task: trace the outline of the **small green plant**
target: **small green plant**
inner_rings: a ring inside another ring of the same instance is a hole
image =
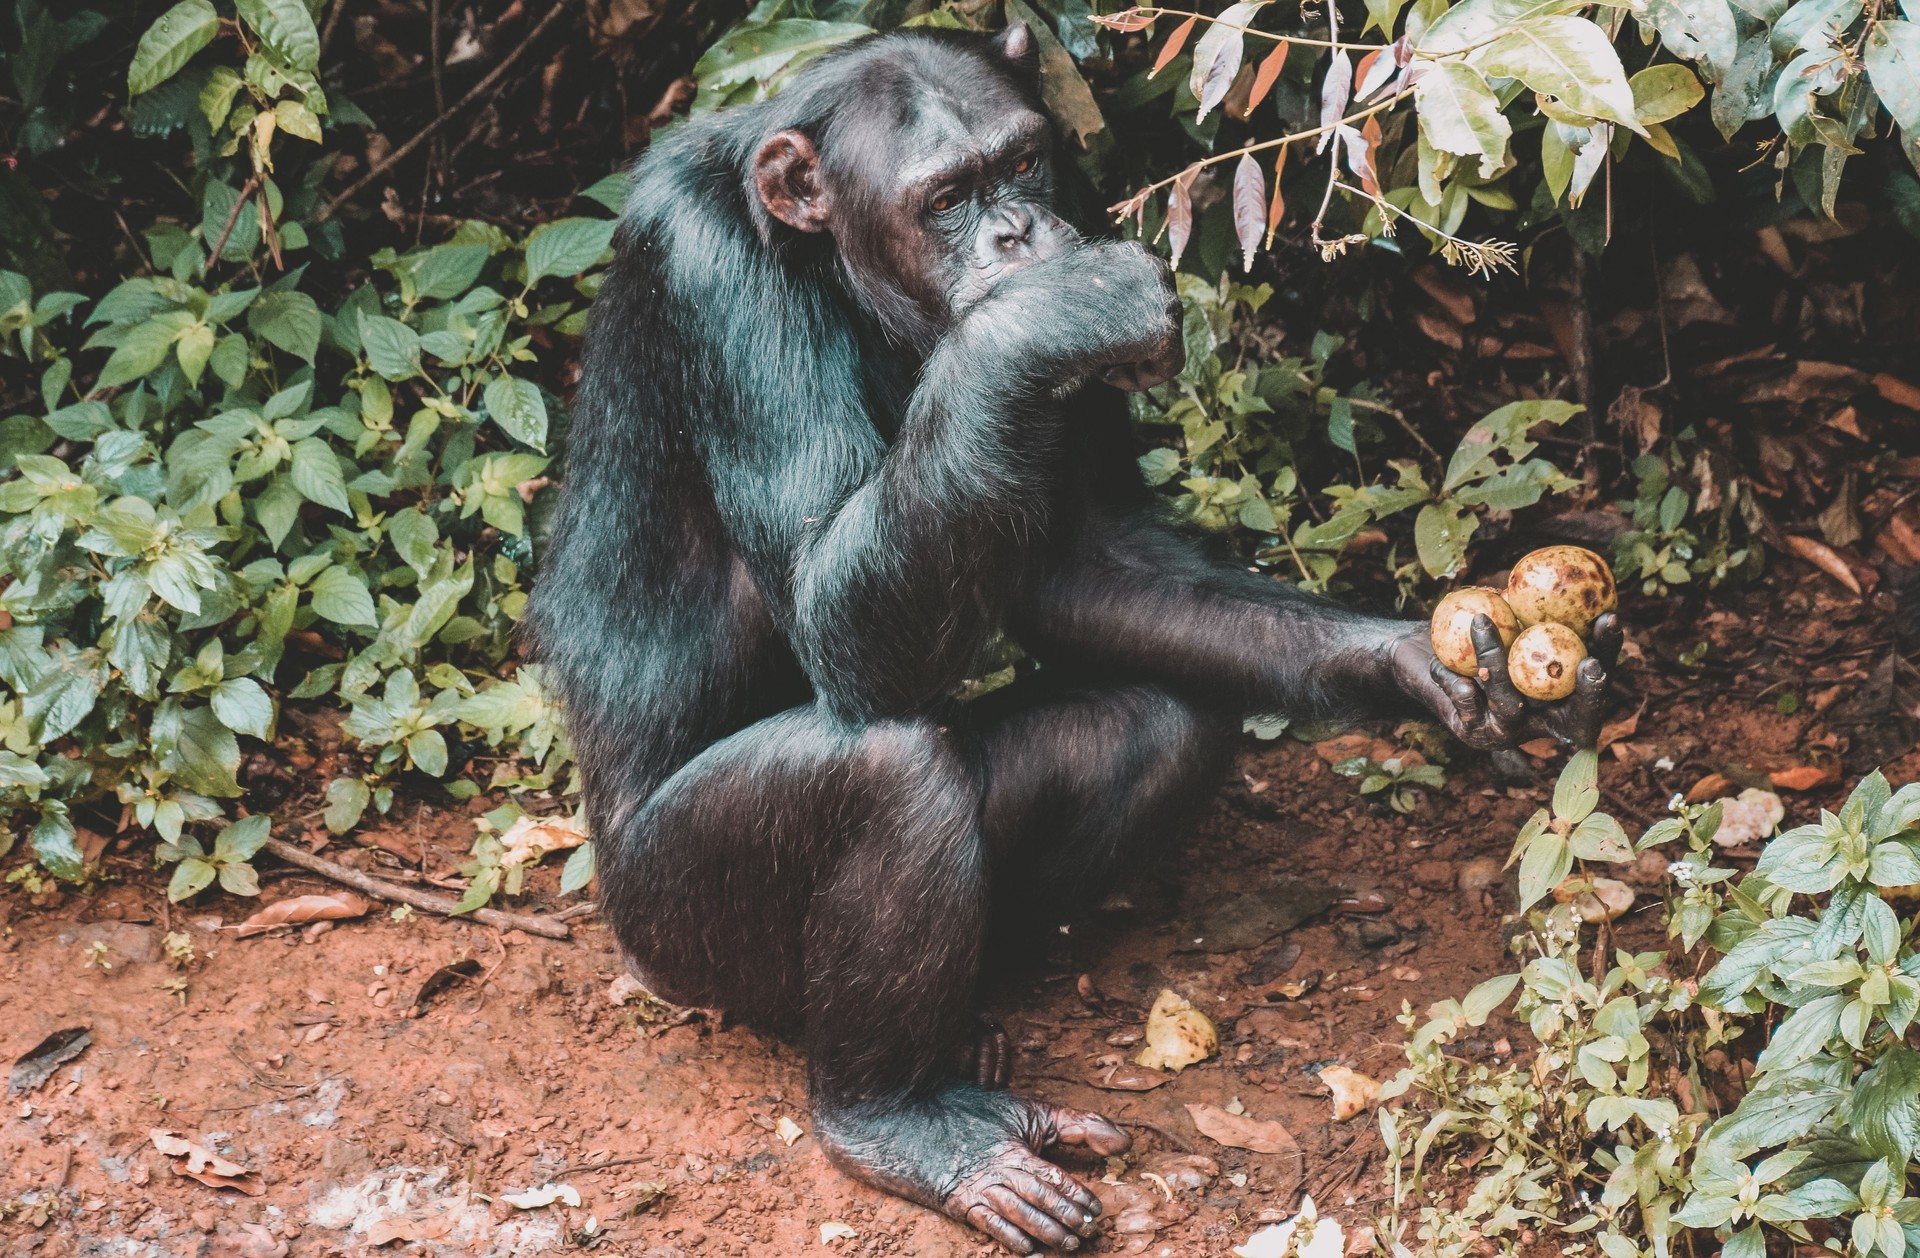
[[[1737,483],[1725,491],[1689,492],[1684,451],[1691,443],[1694,433],[1690,427],[1658,454],[1643,454],[1632,463],[1637,482],[1636,498],[1616,505],[1632,517],[1633,526],[1614,543],[1614,568],[1622,584],[1638,582],[1644,595],[1663,596],[1674,586],[1704,579],[1710,589],[1733,575],[1757,575],[1764,553],[1757,547],[1735,546],[1731,540],[1740,526],[1740,509],[1748,489]]]
[[[1673,801],[1674,812],[1627,847],[1610,821],[1596,825],[1595,760],[1582,752],[1563,771],[1552,808],[1531,819],[1517,841],[1523,905],[1536,904],[1580,863],[1622,863],[1641,851],[1675,848],[1665,915],[1669,947],[1634,953],[1597,944],[1588,960],[1578,910],[1567,903],[1529,913],[1515,945],[1526,965],[1431,1007],[1423,1020],[1405,1008],[1408,1065],[1381,1093],[1408,1103],[1380,1109],[1394,1205],[1382,1228],[1395,1255],[1516,1253],[1522,1229],[1559,1232],[1563,1251],[1625,1258],[1711,1250],[1738,1258],[1765,1258],[1769,1231],[1802,1246],[1845,1232],[1848,1253],[1901,1258],[1920,1243],[1920,1200],[1906,1195],[1920,1139],[1920,1053],[1906,1043],[1920,1005],[1920,962],[1913,919],[1902,920],[1882,892],[1920,882],[1920,783],[1894,792],[1879,772],[1864,779],[1841,810],[1778,836],[1747,875],[1713,864],[1721,807]],[[1473,1063],[1447,1051],[1515,993],[1536,1046],[1528,1064]],[[1765,1034],[1745,1082],[1714,1070],[1711,1057]],[[1716,1117],[1710,1089],[1739,1092],[1738,1102]]]
[[[1416,787],[1443,789],[1447,780],[1444,770],[1440,765],[1426,762],[1416,755],[1409,753],[1375,761],[1366,757],[1356,757],[1334,764],[1335,773],[1359,779],[1359,791],[1364,796],[1383,794],[1392,811],[1405,815],[1413,812],[1419,807],[1420,795]]]

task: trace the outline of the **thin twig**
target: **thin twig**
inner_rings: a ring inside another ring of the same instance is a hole
[[[231,209],[220,234],[210,251],[207,263],[208,268],[218,261],[228,239],[236,224],[240,211],[247,203],[254,190],[259,187],[260,178],[257,172],[250,176]]]
[[[456,901],[376,878],[336,862],[319,857],[283,840],[268,838],[264,847],[286,862],[379,899],[402,904],[442,916],[455,916]],[[570,931],[565,923],[546,916],[521,914],[490,908],[481,908],[461,915],[502,930],[519,930],[549,938],[570,939]]]
[[[345,203],[387,172],[462,110],[488,92],[551,25],[571,7],[571,0],[558,0],[553,7],[498,65],[477,83],[456,103],[442,112],[406,142],[391,151],[362,177],[330,200],[315,217],[315,223],[325,222]]]
[[[320,36],[320,50],[323,55],[330,44],[340,20],[345,6],[345,0],[333,0],[325,23]]]

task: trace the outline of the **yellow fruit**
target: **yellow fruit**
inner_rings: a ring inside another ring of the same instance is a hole
[[[1616,585],[1608,564],[1596,553],[1580,547],[1563,545],[1544,548],[1527,554],[1513,568],[1504,597],[1524,627],[1546,622],[1562,624],[1583,637],[1595,619],[1617,605]]]
[[[1508,652],[1509,677],[1516,689],[1526,697],[1550,701],[1564,698],[1574,690],[1578,665],[1588,655],[1584,645],[1574,630],[1560,623],[1545,621],[1523,629],[1510,645]]]
[[[1474,586],[1456,589],[1445,596],[1436,607],[1430,625],[1430,634],[1435,654],[1448,669],[1462,676],[1477,676],[1478,664],[1471,634],[1471,626],[1476,615],[1486,615],[1493,622],[1503,645],[1510,645],[1521,627],[1513,612],[1496,589]]]

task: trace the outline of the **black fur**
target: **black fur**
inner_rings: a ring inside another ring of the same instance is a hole
[[[1178,343],[1166,270],[1135,246],[1073,244],[996,279],[985,297],[945,318],[890,288],[898,209],[876,185],[924,152],[1039,107],[1028,54],[942,31],[878,36],[818,60],[773,101],[691,120],[644,157],[588,337],[561,517],[533,599],[531,640],[565,703],[600,856],[601,905],[637,972],[667,1000],[711,1006],[805,1036],[819,1135],[842,1163],[871,1182],[971,1220],[1010,1244],[1067,1244],[1007,1192],[1082,1231],[1077,1186],[1024,1151],[1058,1139],[1121,1148],[1120,1133],[1097,1119],[956,1079],[953,1048],[971,1027],[982,942],[996,914],[1057,916],[1067,899],[1098,895],[1140,854],[1166,841],[1218,779],[1242,712],[1382,709],[1406,701],[1390,659],[1409,626],[1355,615],[1246,570],[1163,521],[1139,478],[1119,393],[1088,379]],[[841,227],[809,235],[771,216],[754,188],[754,158],[769,137],[792,129],[818,147]],[[1009,631],[1042,666],[1017,685],[964,706],[947,698],[999,630]],[[1050,214],[1044,180],[1007,202]]]

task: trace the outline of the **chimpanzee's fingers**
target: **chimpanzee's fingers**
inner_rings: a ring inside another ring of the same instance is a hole
[[[1078,1248],[1079,1238],[1062,1223],[1035,1205],[1025,1200],[1009,1186],[996,1184],[982,1190],[981,1196],[993,1210],[1050,1248],[1071,1250]]]
[[[1607,673],[1600,661],[1591,656],[1578,664],[1575,691],[1565,702],[1564,715],[1554,731],[1564,744],[1582,748],[1596,746],[1604,716],[1607,694]]]
[[[965,1216],[969,1223],[992,1236],[1014,1254],[1028,1255],[1035,1252],[1036,1247],[1033,1241],[1013,1223],[999,1213],[995,1207],[982,1202],[969,1207]]]
[[[1131,1145],[1131,1137],[1121,1128],[1100,1114],[1063,1107],[1054,1108],[1050,1117],[1053,1129],[1053,1139],[1062,1144],[1085,1147],[1102,1156],[1114,1156],[1125,1152]]]
[[[1430,676],[1435,685],[1452,705],[1457,723],[1456,731],[1463,734],[1472,729],[1479,722],[1481,715],[1480,690],[1472,680],[1455,674],[1437,659],[1430,662]]]
[[[1617,661],[1624,639],[1624,628],[1617,614],[1613,612],[1606,612],[1596,619],[1590,628],[1588,645],[1590,656],[1600,661],[1603,668],[1611,669]]]
[[[1017,1170],[1007,1171],[1007,1182],[1022,1198],[1057,1219],[1070,1230],[1085,1235],[1091,1232],[1096,1219],[1097,1199],[1093,1210],[1080,1204],[1052,1186],[1041,1176]],[[1073,1183],[1070,1177],[1062,1176],[1066,1183]]]
[[[1485,692],[1489,709],[1497,720],[1510,723],[1518,719],[1525,710],[1525,701],[1513,686],[1508,673],[1506,651],[1492,620],[1483,614],[1476,614],[1473,620],[1471,630],[1479,671],[1480,686]]]

